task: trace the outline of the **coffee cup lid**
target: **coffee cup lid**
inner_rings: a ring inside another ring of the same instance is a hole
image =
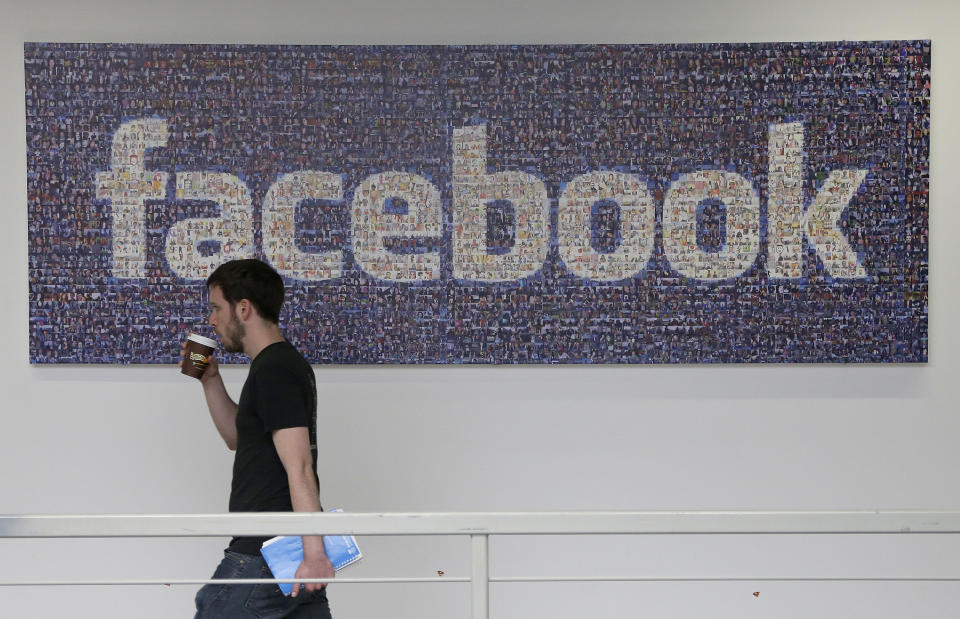
[[[187,339],[209,347],[215,349],[217,348],[217,343],[215,340],[199,335],[200,334],[190,333]]]

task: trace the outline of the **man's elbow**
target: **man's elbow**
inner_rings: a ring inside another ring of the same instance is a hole
[[[293,464],[287,468],[288,481],[292,483],[303,480],[304,481],[308,481],[312,479],[314,474],[312,464],[308,461],[301,461]]]

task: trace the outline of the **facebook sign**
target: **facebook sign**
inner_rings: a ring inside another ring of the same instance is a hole
[[[673,363],[924,362],[927,358],[927,303],[930,46],[929,41],[663,45],[372,46],[25,44],[30,296],[30,356],[33,363],[174,363],[186,331],[205,329],[206,277],[223,261],[257,256],[275,267],[287,284],[283,331],[315,363]]]

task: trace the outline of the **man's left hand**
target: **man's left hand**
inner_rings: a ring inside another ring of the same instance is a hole
[[[327,557],[324,556],[318,559],[314,559],[309,561],[305,559],[298,568],[295,574],[295,578],[299,579],[324,578],[335,578],[335,570],[332,564]],[[323,589],[327,583],[295,583],[291,595],[292,597],[296,597],[301,586],[308,593],[317,590]]]

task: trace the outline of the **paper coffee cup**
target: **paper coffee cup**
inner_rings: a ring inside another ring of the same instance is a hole
[[[207,360],[216,348],[217,344],[215,340],[197,334],[191,333],[187,339],[187,344],[185,356],[182,364],[181,373],[199,379],[207,368],[209,364]]]

